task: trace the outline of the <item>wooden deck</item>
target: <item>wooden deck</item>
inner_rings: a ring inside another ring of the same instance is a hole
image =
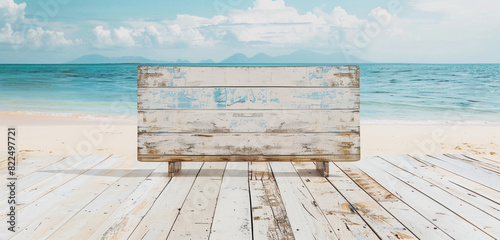
[[[318,176],[313,163],[283,162],[262,163],[222,162],[184,162],[181,172],[173,178],[167,177],[168,163],[140,162],[117,156],[91,155],[79,161],[75,156],[31,157],[21,161],[18,172],[18,230],[14,236],[6,231],[7,201],[0,201],[2,229],[0,239],[114,239],[344,239],[494,239],[500,237],[500,159],[494,156],[486,157],[455,155],[378,157],[365,158],[355,163],[330,163],[330,176],[326,178]],[[2,200],[7,197],[7,185],[1,185]],[[0,171],[6,172],[5,157],[2,157]]]

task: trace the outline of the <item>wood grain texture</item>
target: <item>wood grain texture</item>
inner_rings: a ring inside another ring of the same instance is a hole
[[[316,203],[313,197],[301,180],[291,163],[283,162],[271,162],[270,164],[275,176],[276,182],[288,216],[293,233],[296,239],[330,239],[332,240],[339,239],[334,230],[321,210]]]
[[[418,159],[426,162],[449,171],[457,173],[476,182],[495,190],[500,193],[500,185],[497,183],[500,182],[500,174],[480,168],[471,166],[466,163],[456,161],[452,162],[445,156],[418,156]]]
[[[481,211],[474,206],[450,193],[446,188],[440,188],[437,186],[395,166],[379,158],[370,158],[370,164],[376,165],[388,172],[395,178],[412,186],[429,197],[439,202],[446,203],[446,208],[453,209],[453,212],[461,217],[467,219],[472,224],[491,236],[500,236],[500,223],[499,219],[493,217],[487,212]]]
[[[252,231],[251,210],[248,177],[248,162],[229,162],[226,166],[220,191],[218,198],[210,233],[209,240],[215,240],[238,239],[245,240],[245,239],[252,240]]]
[[[132,232],[149,210],[165,187],[171,179],[168,175],[168,163],[161,163],[128,197],[122,201],[120,205],[99,227],[89,239],[126,239]]]
[[[359,89],[351,88],[242,88],[234,88],[222,87],[220,88],[138,88],[138,109],[154,109],[158,110],[177,109],[359,109]]]
[[[232,155],[230,154],[242,155],[334,155],[339,153],[347,155],[354,154],[359,154],[359,133],[330,133],[308,134],[304,133],[290,134],[262,133],[250,133],[234,134],[230,133],[208,134],[182,134],[160,133],[139,133],[138,140],[138,153],[143,154],[166,155]]]
[[[359,214],[370,227],[374,231],[383,239],[392,239],[396,240],[403,239],[418,239],[413,233],[389,212],[384,208],[369,194],[361,188],[339,168],[334,163],[330,163],[330,176],[327,178],[334,187],[343,195],[350,205],[347,206],[350,210]]]
[[[358,162],[354,164],[350,163],[333,163],[337,166],[357,184],[361,188],[371,196],[382,206],[388,211],[413,233],[421,239],[453,239],[433,224],[430,220],[426,219],[400,199],[388,191],[381,185],[367,174],[355,166],[358,164],[371,164],[372,158],[364,158],[362,162]]]
[[[128,239],[166,239],[178,216],[180,210],[185,201],[186,198],[203,164],[199,162],[189,162],[183,164],[183,168],[168,184],[158,197],[154,204],[142,219]]]
[[[193,239],[205,240],[209,238],[211,226],[213,219],[222,181],[224,170],[225,172],[226,162],[213,162],[209,163],[204,163],[202,168],[195,181],[189,193],[169,234],[167,239],[171,240],[184,239]]]
[[[227,133],[262,132],[282,133],[337,132],[359,132],[359,111],[355,110],[322,110],[297,109],[293,110],[283,110],[279,111],[265,110],[142,110],[138,111],[138,131],[141,133],[146,132],[155,133],[168,132],[187,133],[191,132],[214,133]]]
[[[119,179],[83,208],[78,211],[74,211],[75,215],[73,217],[70,213],[65,212],[59,216],[59,219],[53,219],[55,224],[50,226],[53,228],[53,233],[46,239],[89,239],[92,233],[100,227],[106,220],[120,205],[115,202],[123,202],[151,173],[156,167],[157,169],[159,163],[149,165],[149,164],[142,163],[137,165],[140,171],[131,171],[126,175]],[[75,231],[75,229],[82,229],[83,227],[89,231],[81,232]],[[65,222],[63,218],[71,218]],[[42,233],[44,231],[37,231],[38,234]],[[63,225],[58,229],[57,225]],[[36,237],[31,234],[32,239]],[[44,239],[41,237],[37,237],[37,239]],[[113,199],[115,201],[109,201],[109,199]]]
[[[356,211],[351,210],[353,208],[345,198],[330,184],[326,178],[317,174],[314,169],[313,163],[307,162],[297,162],[293,164],[303,183],[314,198],[315,203],[320,208],[330,224],[333,228],[338,238],[343,240],[350,239],[370,239],[374,240],[379,238],[376,234],[363,220]],[[329,164],[327,161],[325,164]]]
[[[354,66],[278,67],[194,67],[160,66],[139,66],[138,72],[138,161],[335,161],[352,161],[359,160],[359,68]]]
[[[299,156],[289,155],[266,155],[268,156],[260,155],[224,155],[200,156],[178,155],[147,155],[138,154],[138,161],[149,162],[163,162],[161,161],[172,162],[180,161],[189,162],[187,161],[196,162],[211,162],[218,161],[239,162],[237,161],[246,162],[259,162],[282,161],[288,162],[303,161],[349,161],[355,161],[359,160],[360,156],[359,154],[354,154],[318,155]]]
[[[19,219],[23,219],[23,221],[19,221],[17,226],[16,233],[13,239],[26,239],[26,236],[32,235],[33,231],[38,231],[44,233],[58,224],[60,224],[59,219],[51,220],[52,213],[57,215],[55,216],[67,215],[68,211],[75,213],[99,194],[116,181],[127,173],[127,171],[118,171],[117,168],[123,167],[126,163],[121,159],[117,157],[112,157],[93,168],[93,174],[82,174],[61,186],[49,192],[45,195],[17,212]],[[109,156],[101,156],[106,159]]]
[[[398,197],[412,208],[419,212],[424,217],[432,222],[448,235],[455,239],[494,239],[453,211],[446,207],[447,201],[443,202],[439,202],[420,191],[417,186],[413,186],[404,182],[385,171],[385,169],[381,166],[370,164],[357,164],[358,167],[372,177],[386,189],[390,192]]]
[[[142,88],[147,87],[178,87],[201,86],[300,86],[346,87],[359,87],[359,66],[329,66],[309,67],[305,66],[297,67],[188,67],[166,66],[138,66],[138,87]]]
[[[394,156],[390,157],[379,157],[383,160],[432,184],[469,203],[481,210],[500,220],[500,204],[491,198],[500,199],[500,193],[461,177],[446,171],[435,171],[437,168],[429,168],[421,162],[415,161],[414,159],[407,156]],[[490,192],[497,193],[496,196],[490,196],[490,198],[483,196],[482,190],[490,190]]]
[[[252,211],[252,227],[254,239],[288,240],[292,240],[295,239],[288,217],[287,213],[284,206],[283,201],[268,163],[266,162],[250,162],[250,178],[249,180]]]

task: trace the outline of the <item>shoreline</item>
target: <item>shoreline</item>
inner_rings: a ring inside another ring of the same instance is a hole
[[[0,112],[0,132],[6,132],[8,126],[17,126],[19,134],[18,139],[20,152],[42,154],[61,154],[72,155],[76,153],[83,154],[112,154],[129,156],[135,158],[137,151],[137,116],[121,115],[58,114],[15,112]],[[496,122],[477,121],[467,122],[423,121],[361,120],[360,126],[361,146],[361,157],[411,154],[415,155],[436,154],[475,154],[500,158],[500,136],[496,133],[500,132],[500,123]],[[0,138],[0,146],[6,146],[6,138]],[[0,148],[0,154],[6,151]]]

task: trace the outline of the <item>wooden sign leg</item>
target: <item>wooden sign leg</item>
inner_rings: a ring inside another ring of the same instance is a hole
[[[173,177],[175,174],[176,173],[180,171],[181,169],[182,163],[180,162],[169,162],[169,166],[168,170],[169,168],[168,175],[171,177]]]
[[[329,175],[329,162],[327,161],[322,161],[320,162],[316,162],[316,168],[318,172],[319,172],[322,177],[328,177]]]

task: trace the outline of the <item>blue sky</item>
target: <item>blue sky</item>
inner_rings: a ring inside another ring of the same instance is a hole
[[[60,63],[88,54],[100,54],[111,57],[124,56],[140,56],[155,60],[174,61],[178,59],[186,59],[193,62],[208,59],[219,61],[239,51],[250,56],[263,52],[270,55],[281,55],[304,49],[325,53],[347,53],[372,62],[412,62],[449,63],[500,62],[500,16],[497,12],[500,7],[500,2],[492,0],[390,0],[352,1],[290,0],[199,0],[183,1],[147,0],[143,1],[131,0],[0,0],[0,63]]]

